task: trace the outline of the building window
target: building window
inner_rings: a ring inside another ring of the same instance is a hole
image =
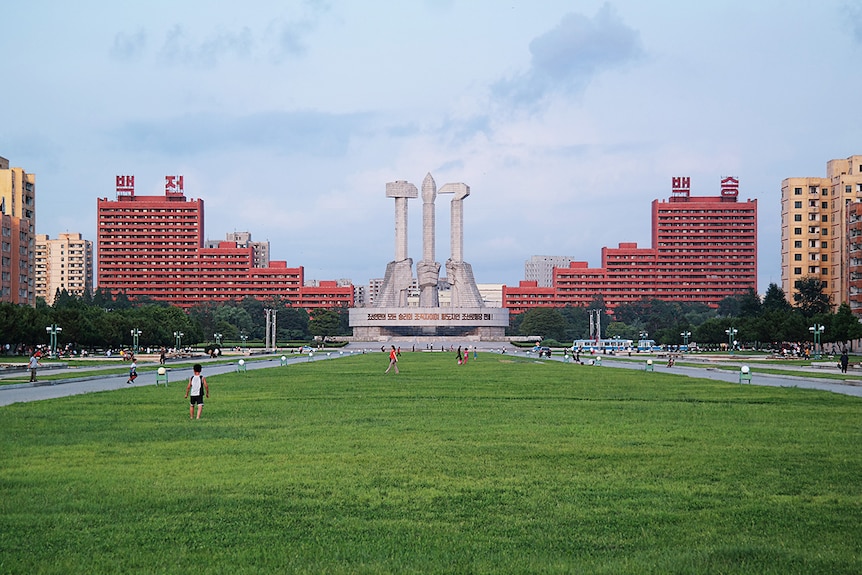
[[[802,195],[802,188],[795,188],[794,191],[794,195]]]
[[[802,268],[800,267],[795,267],[794,270],[794,275],[801,275],[802,273]]]
[[[800,214],[795,214],[794,217],[794,221],[799,222],[803,221],[802,220],[802,215]]]
[[[821,202],[821,208],[824,209],[828,209],[828,201],[825,201]]]
[[[802,261],[802,254],[800,253],[796,253],[798,254],[794,254],[794,261]]]
[[[828,256],[827,254],[823,254],[821,257],[821,261],[825,261],[824,262],[828,261]]]
[[[826,236],[827,234],[828,236],[828,228],[822,228],[822,235]]]
[[[802,228],[798,227],[796,228],[794,228],[794,234],[797,235],[801,235],[802,233]]]
[[[821,217],[821,221],[825,223],[826,222],[828,222],[828,216],[826,215],[822,215]]]
[[[794,208],[797,209],[801,209],[802,207],[802,202],[800,201],[795,201],[794,204]]]
[[[824,248],[828,248],[826,240],[821,242],[821,247]]]
[[[828,287],[828,282],[826,281],[822,281],[822,285],[823,289],[829,288]],[[826,270],[824,267],[824,274],[828,272]]]
[[[798,240],[794,241],[794,248],[802,248],[802,242],[801,240]]]

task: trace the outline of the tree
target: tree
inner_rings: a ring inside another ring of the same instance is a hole
[[[739,313],[739,301],[737,297],[733,296],[728,296],[721,300],[719,303],[717,312],[719,316],[727,318],[734,317],[738,317]]]
[[[762,309],[762,303],[758,294],[753,288],[749,288],[744,294],[737,296],[739,300],[739,316],[745,318],[754,318],[760,316]]]
[[[580,339],[586,339],[589,335],[589,315],[586,308],[577,306],[566,306],[562,308],[558,308],[566,323],[565,341]]]
[[[771,283],[767,289],[763,299],[761,308],[764,313],[769,312],[788,312],[793,308],[787,300],[785,292],[775,283]]]
[[[793,296],[794,302],[806,318],[811,318],[815,315],[829,313],[833,306],[830,296],[823,292],[823,282],[819,279],[812,276],[800,279],[796,284],[796,291]]]
[[[725,330],[730,327],[727,319],[719,318],[713,318],[703,323],[694,330],[694,340],[700,344],[703,343],[718,344],[727,342],[729,338]]]
[[[523,316],[520,326],[520,331],[521,335],[534,336],[539,336],[543,339],[548,338],[559,340],[565,339],[566,322],[561,313],[556,308],[544,307],[536,307],[523,312]]]
[[[341,317],[336,311],[325,309],[316,309],[308,323],[308,329],[311,334],[325,339],[327,336],[336,335],[339,329],[341,321]]]
[[[846,303],[842,303],[832,318],[830,329],[831,335],[830,340],[843,343],[855,339],[862,338],[862,325],[857,317],[852,312],[850,306]]]

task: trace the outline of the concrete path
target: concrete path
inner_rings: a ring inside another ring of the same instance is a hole
[[[133,384],[126,384],[127,374],[99,375],[96,367],[85,377],[73,377],[82,368],[69,368],[64,370],[51,370],[51,373],[69,373],[69,379],[33,384],[0,385],[0,407],[16,403],[42,400],[100,391],[117,390],[133,386],[156,385],[156,371],[143,371]],[[775,375],[758,373],[756,362],[751,362],[754,368],[750,384],[767,386],[807,388],[853,396],[862,397],[862,380],[832,380],[813,377],[814,373],[823,373],[822,369],[805,367],[781,366],[782,370],[795,371],[798,375]],[[668,368],[663,359],[654,359],[653,370],[700,378],[704,378],[735,383],[739,383],[739,370],[722,369],[709,365],[698,367],[677,365]],[[351,344],[342,350],[329,352],[316,352],[311,356],[306,355],[284,354],[287,365],[311,361],[326,361],[357,353],[380,353],[380,347],[373,344]],[[602,367],[573,365],[573,369],[629,369],[644,370],[645,361],[630,361],[616,360],[611,356],[602,356]],[[183,388],[192,374],[191,360],[175,367],[167,366],[169,386]],[[202,364],[205,377],[238,371],[238,359],[229,363],[217,363],[218,360],[201,359],[196,361]],[[500,355],[504,349],[506,354],[517,357],[536,357],[508,345],[483,343],[477,345],[480,359],[487,354]],[[268,368],[281,367],[281,353],[244,360],[246,371]],[[400,345],[404,354],[412,351],[412,344]],[[555,355],[551,361],[563,361],[563,356]],[[416,352],[425,351],[424,347],[416,346]],[[116,365],[100,369],[117,369]]]
[[[157,372],[153,370],[141,371],[133,384],[127,384],[128,377],[127,373],[98,375],[99,370],[114,370],[127,364],[119,364],[90,369],[85,368],[89,375],[83,377],[74,377],[83,370],[75,368],[40,370],[43,376],[47,372],[53,374],[62,373],[70,375],[68,379],[18,384],[0,385],[0,407],[16,403],[42,400],[101,391],[119,390],[125,388],[156,384]],[[203,358],[183,361],[181,365],[167,365],[168,386],[184,390],[189,378],[192,374],[192,366],[195,362],[203,364],[202,374],[207,377],[238,371],[238,361],[243,358],[238,357],[235,361],[228,363]],[[281,354],[276,354],[269,356],[257,356],[253,359],[244,359],[244,371],[250,371],[281,366]],[[310,357],[306,355],[285,354],[287,365],[303,362],[331,360],[341,356],[338,351],[327,353],[315,353]]]

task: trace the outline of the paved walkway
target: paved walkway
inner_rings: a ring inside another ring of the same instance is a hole
[[[127,384],[128,374],[98,374],[99,370],[115,370],[119,367],[128,368],[128,363],[82,369],[88,371],[85,377],[75,377],[75,373],[80,373],[82,368],[39,369],[39,373],[68,374],[70,378],[50,381],[44,380],[35,384],[29,383],[0,385],[0,407],[16,403],[42,400],[101,391],[117,390],[132,387],[156,384],[157,371],[153,370],[141,371],[133,384]],[[202,363],[203,375],[208,377],[238,371],[238,360],[243,359],[245,371],[281,366],[281,353],[265,356],[257,356],[253,359],[239,358],[226,364],[223,358],[216,360],[205,358],[185,360],[179,365],[167,365],[168,386],[184,389],[192,372],[193,363]],[[337,352],[314,353],[311,357],[307,355],[284,354],[287,365],[303,362],[329,360],[342,356]]]
[[[69,379],[40,382],[36,384],[20,384],[0,385],[0,407],[16,403],[42,400],[100,391],[117,390],[135,386],[156,385],[156,371],[142,371],[133,384],[126,384],[127,374],[98,375],[98,370],[115,369],[121,364],[89,369],[87,377],[74,377],[75,372],[80,373],[81,368],[55,369],[50,373],[69,373]],[[792,366],[777,366],[783,370],[795,372],[799,375],[775,375],[758,373],[756,362],[752,361],[749,365],[754,365],[750,384],[767,386],[807,388],[853,396],[862,397],[862,380],[838,380],[818,378],[813,374],[825,372],[823,368]],[[739,370],[721,369],[708,363],[697,367],[678,365],[668,368],[664,359],[654,358],[653,370],[700,378],[705,378],[735,383],[739,383]],[[306,355],[284,354],[288,365],[302,362],[331,360],[354,353],[380,352],[374,344],[351,344],[342,350],[329,352],[316,352],[311,356]],[[224,364],[224,358],[217,360],[204,359],[194,360],[203,365],[203,375],[210,376],[237,371],[239,358]],[[186,360],[182,365],[167,366],[169,386],[183,388],[192,374],[191,361]],[[603,356],[601,367],[583,366],[571,366],[580,369],[604,369],[608,368],[644,370],[646,357],[641,361],[616,360],[611,356]],[[248,371],[281,366],[282,353],[246,359],[244,367]],[[536,357],[508,345],[486,343],[477,345],[480,356],[490,353],[499,354],[505,349],[507,354],[523,357]],[[406,353],[412,350],[412,344],[402,345],[402,351]],[[743,364],[724,360],[723,364],[738,366]],[[552,360],[563,361],[563,356],[555,355]],[[417,346],[416,351],[425,351]]]

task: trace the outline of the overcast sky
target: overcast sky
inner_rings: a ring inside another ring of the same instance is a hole
[[[97,198],[115,198],[115,175],[135,175],[136,195],[164,195],[165,175],[183,175],[186,197],[204,198],[207,239],[223,239],[227,232],[250,231],[254,240],[271,242],[271,258],[306,267],[306,279],[350,279],[359,285],[381,276],[394,256],[394,201],[385,197],[385,182],[407,180],[419,187],[429,171],[439,185],[462,181],[472,188],[464,204],[464,259],[471,264],[478,282],[517,284],[531,255],[565,255],[600,266],[601,247],[631,241],[650,248],[652,200],[669,198],[673,176],[690,176],[693,195],[718,195],[722,176],[740,179],[740,200],[759,200],[759,292],[780,281],[780,182],[788,176],[825,176],[826,161],[862,153],[862,0],[557,1],[443,0],[268,1],[152,0],[145,2],[28,0],[3,6],[0,45],[4,68],[0,107],[0,155],[37,176],[37,233],[79,232],[95,242]],[[436,204],[438,262],[449,258],[449,196],[439,196]],[[409,252],[415,263],[421,259],[421,198],[409,202]]]

